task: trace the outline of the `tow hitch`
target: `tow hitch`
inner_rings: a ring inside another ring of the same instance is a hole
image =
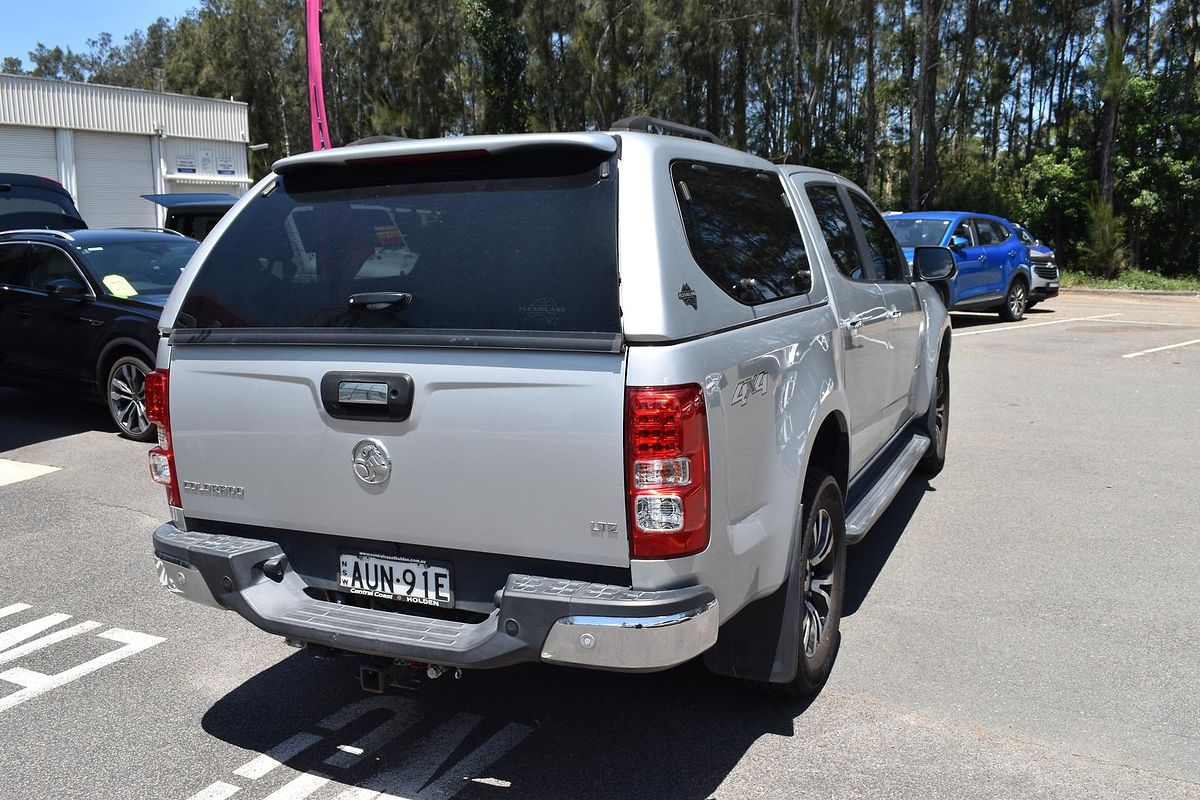
[[[392,687],[412,691],[420,688],[425,684],[442,676],[448,672],[452,672],[455,679],[462,679],[462,669],[440,665],[398,661],[390,664],[365,664],[360,667],[359,677],[362,689],[367,692],[380,694]]]

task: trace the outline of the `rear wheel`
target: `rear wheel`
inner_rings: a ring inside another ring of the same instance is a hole
[[[931,441],[928,449],[917,466],[917,471],[926,477],[934,477],[944,468],[947,443],[950,402],[950,382],[948,364],[948,359],[944,354],[939,359],[930,406],[927,413],[926,428]]]
[[[116,360],[109,369],[105,389],[110,415],[122,434],[137,441],[148,442],[155,440],[158,432],[146,415],[145,400],[145,377],[152,369],[143,359],[133,356],[125,356]]]
[[[1028,302],[1028,291],[1022,278],[1012,282],[1006,295],[1004,303],[999,312],[1002,320],[1010,322],[1018,321],[1023,318]]]
[[[840,628],[845,578],[846,549],[844,507],[840,488],[833,476],[814,469],[806,480],[803,501],[806,516],[803,528],[802,552],[804,560],[799,573],[803,579],[797,671],[794,679],[790,683],[774,685],[778,690],[792,696],[810,696],[820,691],[831,672],[840,643]]]

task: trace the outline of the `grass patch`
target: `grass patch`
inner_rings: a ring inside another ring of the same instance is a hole
[[[1065,288],[1084,288],[1173,291],[1200,293],[1200,276],[1166,277],[1153,272],[1139,269],[1127,269],[1114,279],[1100,278],[1084,272],[1071,270],[1060,270],[1060,285]]]

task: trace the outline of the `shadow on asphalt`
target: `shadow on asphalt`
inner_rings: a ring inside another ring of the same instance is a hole
[[[103,405],[81,398],[65,396],[61,398],[51,396],[46,392],[36,392],[0,387],[0,453],[37,443],[93,430],[116,433],[116,428]]]
[[[972,312],[952,311],[950,315],[952,328],[958,330],[981,326],[1002,324],[1006,324],[996,312]],[[1055,314],[1055,310],[1051,308],[1038,307],[1033,309],[1027,309],[1025,313],[1027,318],[1032,317],[1038,317]]]
[[[350,658],[322,661],[299,652],[255,676],[216,703],[202,718],[206,733],[253,753],[262,753],[305,730],[327,738],[283,763],[295,770],[315,773],[349,785],[387,791],[396,785],[408,787],[404,797],[481,798],[709,798],[750,747],[763,734],[792,736],[794,719],[806,710],[808,703],[777,698],[707,673],[697,661],[657,675],[629,675],[538,665],[465,673],[461,681],[445,676],[412,693],[401,691],[383,700],[362,692],[357,683],[357,660]],[[415,711],[416,723],[364,761],[345,771],[322,764],[337,748],[386,725],[389,718]],[[489,783],[462,781],[447,794],[434,783],[486,750],[500,760],[472,774],[489,778]],[[329,715],[356,703],[399,704],[368,713],[329,736],[318,724]],[[420,755],[439,739],[438,731],[465,717],[479,721],[461,743],[432,748],[436,755]],[[503,738],[505,731],[525,734],[510,750],[488,749],[492,736]]]
[[[845,592],[843,602],[843,616],[849,616],[856,612],[869,593],[925,494],[935,490],[925,479],[914,476],[907,481],[885,512],[860,543],[849,548],[847,559]]]

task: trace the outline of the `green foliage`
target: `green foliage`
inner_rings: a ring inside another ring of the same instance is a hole
[[[1061,270],[1060,275],[1061,286],[1065,288],[1085,288],[1188,292],[1200,294],[1200,276],[1170,277],[1154,272],[1130,267],[1113,279],[1101,278],[1086,272],[1071,270]]]
[[[1088,239],[1081,252],[1080,266],[1090,274],[1109,279],[1115,279],[1128,265],[1128,252],[1125,246],[1125,237],[1122,218],[1115,213],[1111,204],[1105,203],[1097,199],[1088,201],[1087,209],[1089,217]]]
[[[753,0],[324,0],[324,58],[328,127],[334,144],[382,133],[419,137],[501,132],[606,129],[620,117],[648,113],[711,130],[732,144],[776,161],[788,160],[832,169],[871,187],[882,207],[961,208],[1001,214],[1021,222],[1054,246],[1061,264],[1085,263],[1106,274],[1126,260],[1171,274],[1200,274],[1200,22],[1193,0],[1127,0],[1120,19],[1111,16],[1112,0],[1036,3],[1030,0]],[[274,159],[310,148],[302,0],[197,0],[197,7],[177,20],[161,19],[119,41],[99,33],[82,53],[40,44],[32,53],[4,57],[0,70],[242,100],[249,103],[251,138],[270,147],[252,155],[252,170],[262,174]],[[1112,205],[1089,210],[1089,200],[1102,191],[1101,160],[1111,163]],[[932,103],[918,97],[921,86],[933,87]]]

